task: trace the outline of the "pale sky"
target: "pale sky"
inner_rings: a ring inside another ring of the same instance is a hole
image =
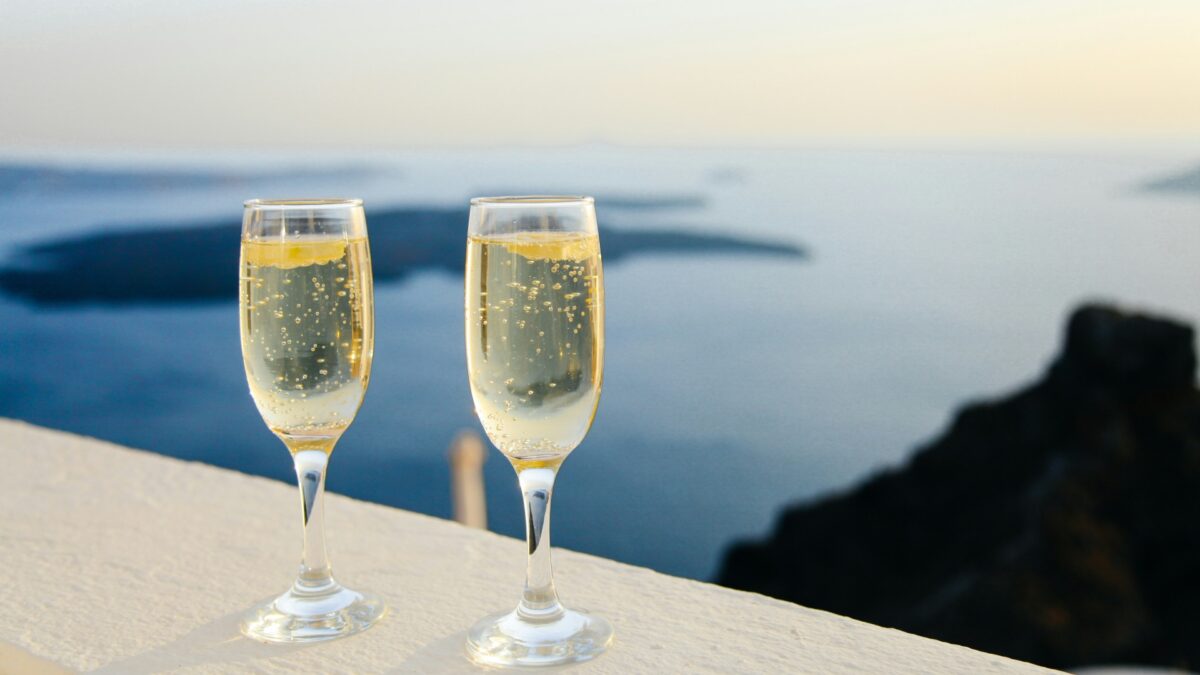
[[[1200,138],[1200,0],[694,0],[520,1],[480,0],[0,0],[0,147],[378,147],[557,144],[599,141],[635,144],[756,144],[928,139]]]

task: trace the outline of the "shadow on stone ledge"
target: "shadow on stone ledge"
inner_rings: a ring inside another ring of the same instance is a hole
[[[1192,328],[1168,319],[1126,314],[1103,306],[1084,306],[1070,318],[1063,351],[1043,379],[1003,400],[965,407],[942,437],[918,452],[906,466],[879,475],[847,493],[786,509],[767,542],[737,544],[727,554],[718,582],[982,650],[1056,667],[1123,662],[1195,668],[1200,665],[1200,395],[1195,384],[1196,360]]]

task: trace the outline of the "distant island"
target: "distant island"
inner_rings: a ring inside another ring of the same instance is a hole
[[[266,181],[330,177],[362,179],[379,170],[369,166],[339,166],[317,169],[304,168],[248,171],[192,169],[188,170],[155,168],[147,169],[131,169],[68,167],[49,164],[0,164],[0,192],[13,193],[24,190],[37,191],[53,190],[57,191],[96,192],[207,188],[216,186],[243,185],[249,186]]]
[[[0,269],[0,290],[38,304],[219,302],[235,300],[240,223],[222,222],[172,228],[121,226],[102,232],[46,241],[23,248]],[[419,270],[436,269],[460,275],[464,265],[467,212],[462,208],[410,208],[368,213],[373,270],[376,283],[398,281]],[[667,229],[629,229],[601,226],[604,261],[611,264],[635,255],[662,254],[744,254],[806,259],[807,249],[794,243]]]
[[[1149,181],[1143,184],[1143,188],[1150,191],[1169,192],[1188,192],[1200,195],[1200,166],[1192,170],[1167,176]]]
[[[650,195],[638,194],[606,193],[601,195],[595,195],[597,204],[605,210],[628,210],[647,211],[703,208],[708,201],[702,194],[660,194]],[[494,189],[478,191],[483,194],[496,195],[517,195],[530,194],[528,189]],[[585,191],[567,189],[563,190],[543,190],[545,194],[562,195],[592,194]]]

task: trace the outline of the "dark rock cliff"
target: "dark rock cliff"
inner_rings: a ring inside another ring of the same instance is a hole
[[[966,407],[945,434],[917,453],[906,466],[879,475],[846,493],[786,509],[768,541],[738,544],[728,552],[718,583],[1013,657],[1056,667],[1125,662],[1200,668],[1200,394],[1197,390],[1193,329],[1168,319],[1122,313],[1109,307],[1085,306],[1071,316],[1062,352],[1041,380],[1003,400]]]

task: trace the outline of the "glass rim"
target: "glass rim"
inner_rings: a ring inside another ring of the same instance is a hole
[[[363,200],[359,198],[322,198],[300,199],[256,199],[244,200],[244,208],[252,209],[314,210],[351,207],[359,207],[363,205]]]
[[[523,195],[519,196],[501,196],[475,197],[470,200],[470,206],[528,206],[532,205],[543,206],[555,206],[590,205],[594,204],[594,198],[590,196],[576,195]]]

